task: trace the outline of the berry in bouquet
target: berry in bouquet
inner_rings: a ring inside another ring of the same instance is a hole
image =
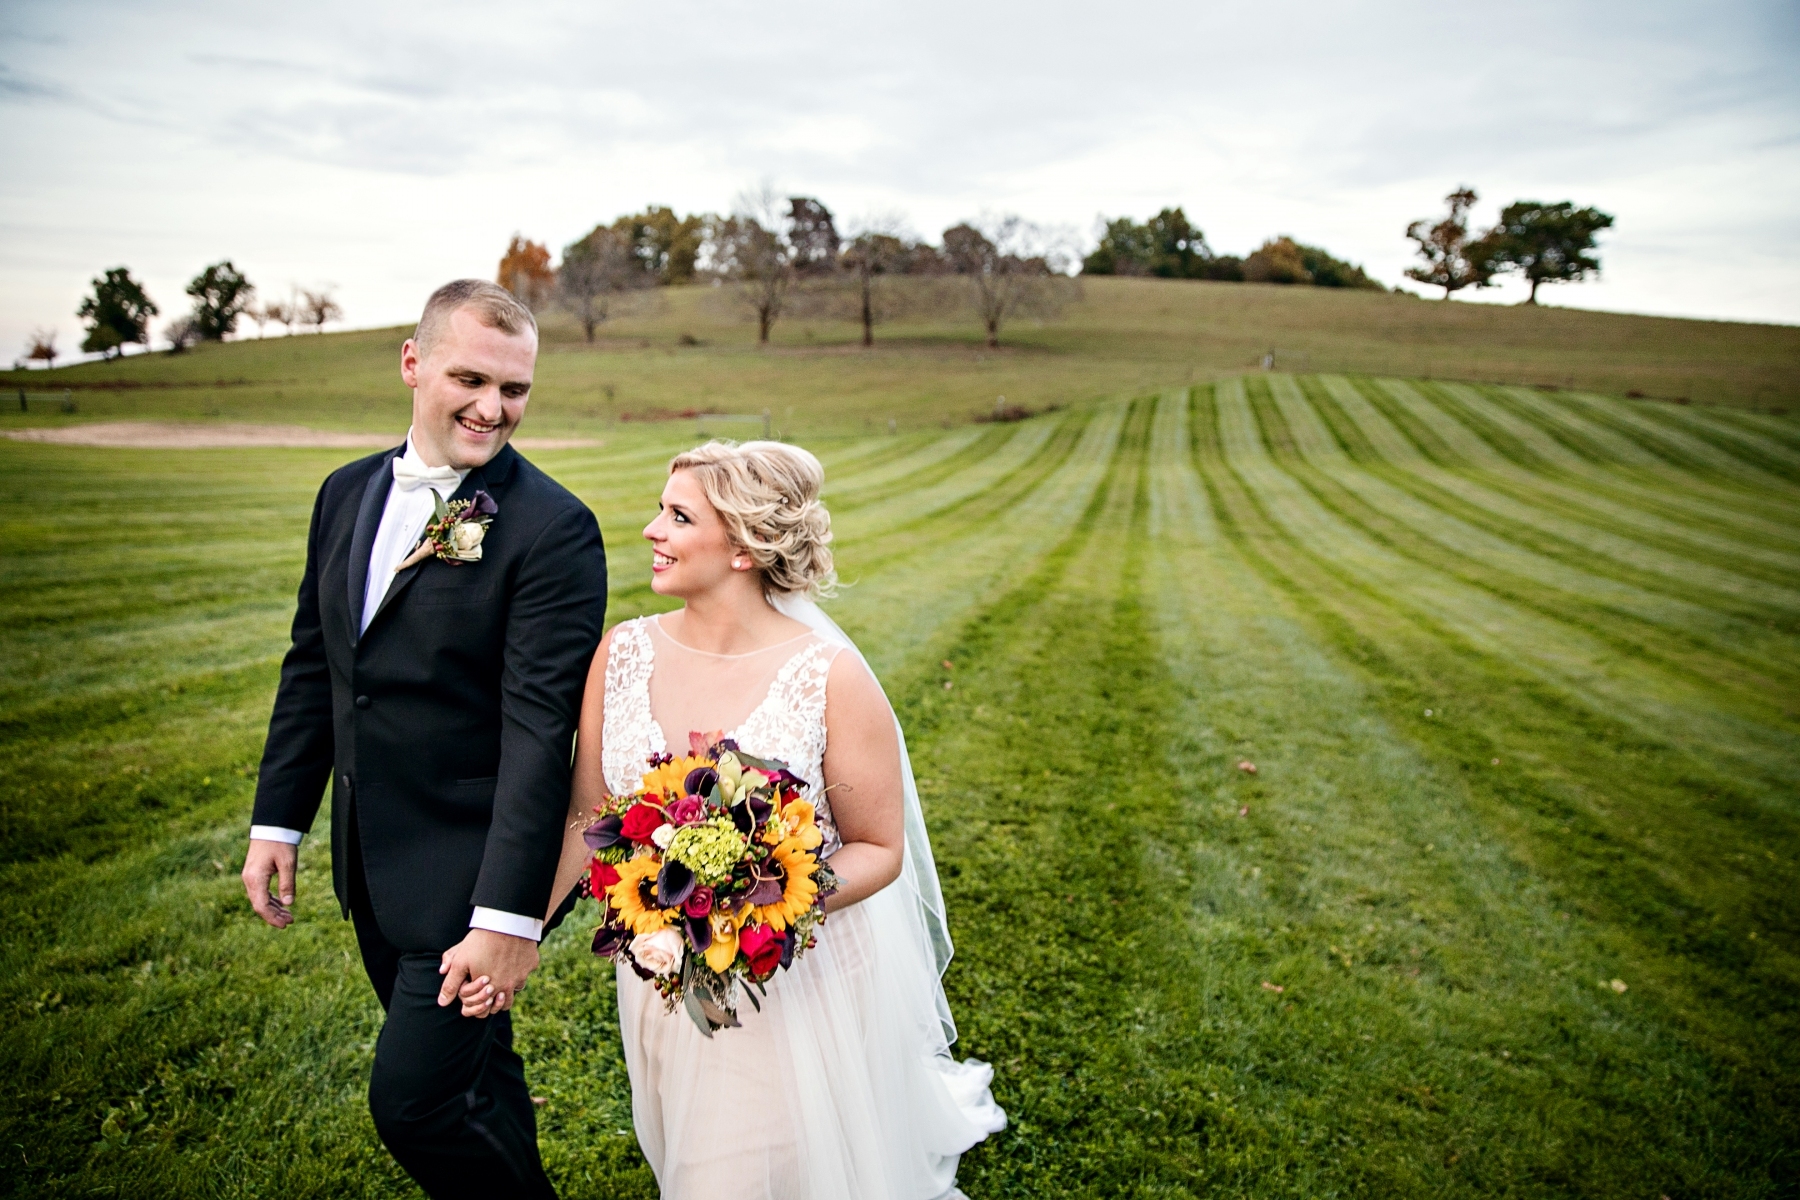
[[[603,904],[603,920],[592,940],[595,955],[626,964],[657,988],[671,1012],[680,1005],[706,1036],[721,1028],[737,1027],[736,998],[739,984],[758,1011],[765,984],[812,945],[825,916],[822,902],[837,888],[837,878],[818,853],[822,840],[813,805],[803,798],[803,782],[783,763],[746,754],[730,738],[694,733],[688,756],[653,755],[636,793],[612,797],[594,810],[599,816],[583,833],[593,853],[585,890]]]

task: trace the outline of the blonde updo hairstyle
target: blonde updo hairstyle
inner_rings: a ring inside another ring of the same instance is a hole
[[[677,456],[670,462],[670,472],[689,471],[724,522],[733,544],[749,557],[761,573],[765,594],[829,597],[836,593],[829,514],[819,498],[825,476],[819,459],[804,449],[776,441],[731,442],[716,439]]]

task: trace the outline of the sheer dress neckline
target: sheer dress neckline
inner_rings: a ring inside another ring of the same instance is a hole
[[[787,639],[750,651],[731,654],[706,651],[688,645],[677,638],[664,627],[660,619],[663,614],[656,614],[649,619],[660,635],[679,648],[689,653],[723,659],[742,659],[764,654],[804,638],[816,635],[811,629],[804,629]]]

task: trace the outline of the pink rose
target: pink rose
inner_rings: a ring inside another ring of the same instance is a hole
[[[677,826],[691,825],[698,822],[704,815],[704,803],[699,797],[690,795],[676,800],[667,806],[668,821]]]
[[[695,888],[683,904],[683,910],[686,916],[696,919],[706,917],[712,910],[714,899],[713,891],[710,887],[700,886]]]

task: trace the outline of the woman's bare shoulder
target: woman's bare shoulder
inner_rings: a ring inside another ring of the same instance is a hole
[[[839,716],[884,711],[889,707],[886,696],[879,683],[859,655],[846,649],[838,649],[829,665],[826,681],[827,711],[829,716],[834,708]]]

